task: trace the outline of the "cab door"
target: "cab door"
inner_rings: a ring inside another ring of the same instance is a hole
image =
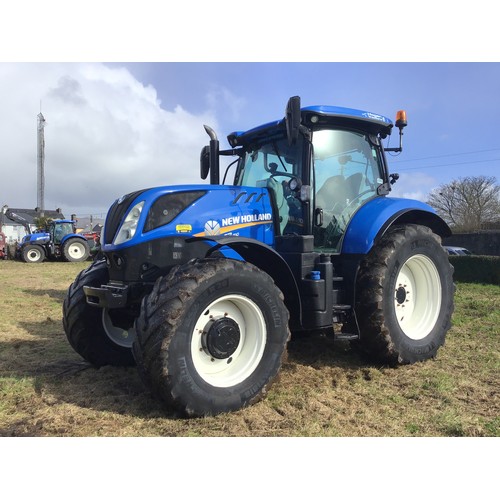
[[[364,203],[378,195],[377,190],[383,183],[382,155],[378,143],[378,139],[358,131],[342,129],[325,129],[314,131],[313,136],[313,203],[314,209],[313,232],[315,248],[323,252],[338,253],[347,227],[353,215]]]

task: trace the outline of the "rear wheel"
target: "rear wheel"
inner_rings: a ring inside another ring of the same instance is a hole
[[[226,259],[207,259],[189,263],[171,272],[168,276],[159,279],[149,296],[143,300],[140,316],[136,322],[137,338],[133,348],[139,369],[146,382],[161,399],[189,416],[211,415],[235,410],[254,403],[263,397],[275,379],[286,356],[286,347],[290,333],[288,327],[288,311],[283,302],[283,296],[268,275],[248,263]]]
[[[87,260],[89,256],[90,252],[90,248],[88,243],[84,239],[78,238],[71,238],[65,242],[62,249],[62,253],[66,261],[73,262],[79,262]]]
[[[407,225],[392,227],[372,250],[361,265],[357,281],[356,313],[360,328],[359,347],[370,357],[381,362],[406,364],[424,360],[435,356],[440,346],[444,345],[446,333],[450,329],[454,295],[453,268],[449,262],[447,254],[441,245],[440,238],[427,227],[416,225]]]
[[[68,340],[75,351],[88,361],[97,366],[109,365],[122,366],[127,366],[135,364],[131,349],[135,334],[132,319],[127,319],[128,311],[116,309],[109,310],[89,305],[83,290],[84,286],[97,287],[108,282],[108,273],[106,262],[102,260],[94,262],[89,268],[82,271],[68,290],[63,306],[63,325]]]
[[[27,245],[22,251],[22,257],[25,262],[30,263],[42,263],[45,259],[45,251],[40,246],[36,245]]]

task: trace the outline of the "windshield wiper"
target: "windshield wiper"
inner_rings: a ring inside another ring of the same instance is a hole
[[[288,172],[286,167],[279,152],[277,147],[276,142],[272,142],[273,148],[275,153],[278,157],[279,160],[285,171],[286,172]]]

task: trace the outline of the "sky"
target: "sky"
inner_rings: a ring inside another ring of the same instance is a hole
[[[223,148],[228,147],[227,134],[283,118],[287,98],[299,94],[303,106],[330,105],[357,108],[395,118],[396,110],[405,109],[408,117],[401,154],[389,156],[390,171],[401,174],[391,195],[425,200],[432,189],[465,175],[499,175],[500,145],[497,136],[500,113],[500,62],[493,6],[484,0],[476,0],[476,11],[453,2],[453,23],[449,23],[449,3],[424,0],[404,11],[397,0],[386,0],[382,10],[363,0],[351,5],[310,0],[307,5],[291,0],[286,5],[254,0],[251,8],[225,0],[193,7],[189,2],[169,6],[158,0],[142,0],[140,4],[131,0],[88,1],[76,13],[71,3],[61,0],[27,1],[1,7],[0,31],[0,207],[33,208],[37,205],[37,116],[41,111],[45,119],[45,209],[61,208],[64,214],[103,216],[115,199],[128,192],[152,186],[203,183],[199,177],[199,151],[209,140],[202,125],[207,124],[215,130]],[[398,146],[397,130],[384,145]]]
[[[495,62],[202,62],[37,62],[0,62],[0,170],[0,204],[18,208],[35,208],[37,200],[37,116],[41,111],[45,119],[45,209],[61,208],[65,215],[103,215],[115,199],[130,191],[160,185],[203,183],[199,177],[199,151],[209,141],[202,125],[207,124],[215,130],[223,148],[229,148],[226,137],[233,130],[244,130],[283,117],[288,97],[299,94],[303,106],[322,104],[356,108],[384,115],[394,120],[397,109],[406,109],[409,124],[404,130],[402,154],[389,156],[390,171],[401,174],[390,195],[425,200],[431,189],[460,177],[471,175],[497,176],[500,171],[500,145],[498,138],[500,115],[500,64]],[[398,146],[398,135],[395,129],[385,145]]]

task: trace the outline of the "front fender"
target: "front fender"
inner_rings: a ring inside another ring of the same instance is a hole
[[[356,212],[348,226],[343,240],[342,249],[342,254],[367,254],[371,249],[376,241],[385,234],[388,228],[394,224],[407,223],[421,224],[429,227],[441,237],[449,236],[451,231],[447,224],[437,215],[432,207],[427,204],[417,200],[399,198],[377,197],[365,204]]]
[[[210,248],[205,256],[209,257],[218,251],[227,258],[234,258],[243,260],[252,264],[265,272],[272,277],[279,289],[283,292],[286,305],[290,313],[291,322],[292,328],[298,328],[302,320],[302,313],[300,295],[298,286],[294,276],[286,261],[282,258],[280,254],[267,245],[251,238],[236,237],[230,236],[225,237],[212,236],[189,238],[186,243],[191,243],[199,241],[203,241],[209,244]]]

